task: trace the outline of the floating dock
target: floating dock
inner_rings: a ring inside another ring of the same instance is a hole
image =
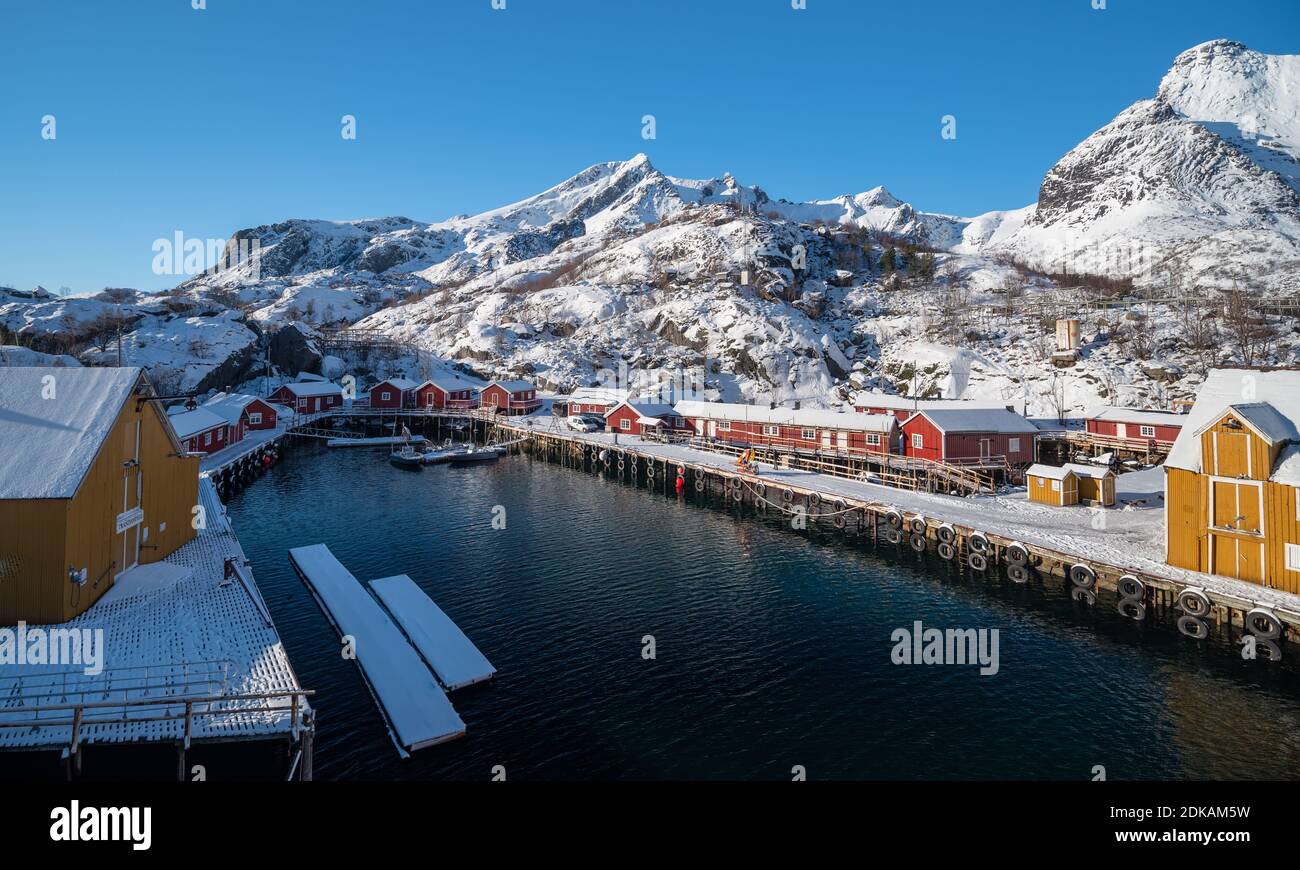
[[[312,592],[322,610],[341,636],[350,636],[355,639],[356,660],[376,702],[388,721],[390,733],[403,754],[464,736],[465,725],[424,662],[381,606],[323,543],[289,550],[291,562]]]
[[[486,658],[451,619],[405,574],[370,581],[369,585],[449,691],[491,679],[496,671]]]
[[[427,439],[423,436],[416,436],[407,437],[399,436],[359,437],[355,438],[331,438],[326,441],[327,447],[363,447],[388,446],[408,443],[413,445],[424,444]]]

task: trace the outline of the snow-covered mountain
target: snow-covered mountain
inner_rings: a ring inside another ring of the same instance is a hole
[[[1079,292],[1027,269],[1127,277],[1172,289],[1239,284],[1261,294],[1300,289],[1300,57],[1265,55],[1218,40],[1182,53],[1151,99],[1136,103],[1061,159],[1043,179],[1037,204],[968,218],[923,212],[881,188],[807,203],[778,199],[729,175],[696,181],[665,175],[644,155],[591,167],[539,194],[485,213],[428,223],[397,217],[340,222],[295,219],[238,231],[230,240],[224,269],[192,278],[161,297],[116,290],[81,300],[0,290],[0,326],[12,336],[47,339],[37,350],[62,351],[67,336],[96,342],[80,354],[88,362],[111,360],[117,352],[104,341],[106,326],[122,325],[127,360],[183,374],[182,387],[214,387],[239,377],[285,324],[374,328],[480,376],[525,375],[556,391],[632,373],[657,381],[685,371],[719,397],[837,403],[858,385],[1012,401],[1038,410],[1106,401],[1159,402],[1183,368],[1203,367],[1214,344],[1201,335],[1194,354],[1171,312],[1148,311],[1141,325],[1087,313],[1093,336],[1077,368],[1061,374],[1051,368],[1042,311],[1079,316]],[[1026,295],[1042,306],[1038,313],[1008,312],[992,323],[988,313]],[[1290,361],[1295,348],[1288,340],[1266,344],[1263,361]],[[1137,351],[1119,343],[1121,328],[1142,338]],[[1182,365],[1154,366],[1153,353]]]
[[[1012,216],[1017,225],[984,242],[968,233],[966,250],[1007,252],[1041,269],[1125,276],[1162,286],[1229,286],[1234,282],[1263,292],[1300,290],[1300,71],[1300,55],[1268,56],[1231,41],[1217,40],[1194,47],[1177,58],[1152,99],[1134,104],[1058,161],[1044,179],[1035,208]],[[1004,221],[986,218],[975,221],[996,227]]]

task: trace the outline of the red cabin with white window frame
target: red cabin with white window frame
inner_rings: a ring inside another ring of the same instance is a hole
[[[414,407],[425,409],[458,408],[471,408],[476,406],[473,387],[456,380],[435,380],[425,380],[414,392]]]
[[[398,409],[416,406],[416,393],[421,385],[414,381],[403,378],[391,378],[380,381],[369,389],[370,408],[375,409]]]
[[[674,407],[669,404],[634,399],[630,401],[621,402],[605,415],[607,432],[622,434],[646,435],[663,437],[675,433],[689,433],[690,426],[687,420],[675,411]]]
[[[268,402],[253,395],[217,393],[202,405],[202,409],[213,413],[223,418],[227,424],[226,443],[231,444],[241,441],[247,431],[276,429],[277,414],[276,407]]]
[[[1038,429],[1022,415],[1003,409],[934,410],[921,411],[908,418],[901,426],[905,456],[951,464],[1017,465],[1032,463],[1035,458]]]
[[[849,456],[870,453],[885,454],[892,453],[897,442],[898,424],[894,416],[847,413],[817,409],[797,410],[740,404],[682,401],[675,405],[676,412],[685,418],[697,436],[743,446],[768,446],[791,451]]]
[[[893,414],[902,423],[919,411],[951,409],[965,410],[990,408],[1012,410],[1009,405],[956,399],[916,399],[903,396],[863,391],[854,395],[854,407],[857,412],[871,414]]]
[[[224,417],[200,407],[193,410],[169,415],[168,419],[179,441],[187,453],[214,453],[233,443],[228,421]],[[234,442],[242,438],[242,430],[234,436]]]
[[[573,389],[566,403],[567,413],[570,416],[587,413],[598,414],[605,416],[617,408],[619,404],[630,400],[629,391],[624,389],[597,387]]]
[[[286,406],[301,414],[313,414],[328,411],[343,406],[343,396],[341,387],[328,381],[313,381],[294,382],[282,385],[268,397],[268,401],[279,405]]]
[[[484,388],[481,394],[480,403],[483,408],[511,415],[530,414],[541,406],[541,400],[537,397],[534,385],[529,382],[520,380],[507,380],[505,381],[494,381]]]
[[[1136,447],[1151,444],[1159,446],[1173,446],[1188,416],[1171,412],[1108,407],[1094,413],[1085,420],[1086,431],[1090,434],[1132,442]]]

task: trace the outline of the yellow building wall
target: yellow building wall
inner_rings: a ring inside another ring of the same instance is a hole
[[[1297,517],[1297,499],[1299,490],[1295,487],[1270,482],[1264,484],[1266,553],[1268,575],[1272,586],[1296,594],[1300,594],[1300,572],[1287,570],[1285,558],[1285,544],[1300,544],[1300,521]]]
[[[91,606],[111,587],[115,576],[123,570],[123,538],[132,532],[116,533],[116,518],[123,510],[124,463],[135,457],[135,424],[140,423],[140,472],[144,478],[139,503],[145,519],[135,533],[149,532],[139,551],[140,564],[162,560],[196,535],[191,523],[193,507],[198,503],[199,457],[179,457],[155,402],[138,402],[134,396],[128,399],[72,499],[51,499],[0,502],[0,572],[13,563],[15,576],[0,581],[0,624],[11,625],[22,619],[32,624],[66,622]],[[70,581],[69,569],[87,570],[84,586]],[[127,507],[136,507],[135,491],[132,487]]]

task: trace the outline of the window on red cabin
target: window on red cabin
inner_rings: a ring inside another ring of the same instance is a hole
[[[204,434],[204,446],[210,446],[212,441],[212,434],[213,433],[209,432]]]
[[[250,425],[260,425],[262,422],[262,414],[259,412],[250,412],[248,416]]]
[[[1010,438],[1008,442],[1008,451],[1012,453],[1017,453],[1021,450],[1019,438]]]
[[[1155,427],[1143,425],[1144,426],[1140,426],[1140,437],[1155,437]]]
[[[632,428],[630,419],[625,418],[620,420],[620,429],[625,430],[629,430]]]
[[[381,401],[386,401],[390,400],[392,394],[388,391],[382,391],[380,395]]]
[[[914,433],[912,436],[912,446],[916,449],[922,449],[924,446],[923,434],[919,433]]]
[[[877,433],[868,433],[865,437],[865,444],[873,446],[879,446],[881,442],[881,436]]]

